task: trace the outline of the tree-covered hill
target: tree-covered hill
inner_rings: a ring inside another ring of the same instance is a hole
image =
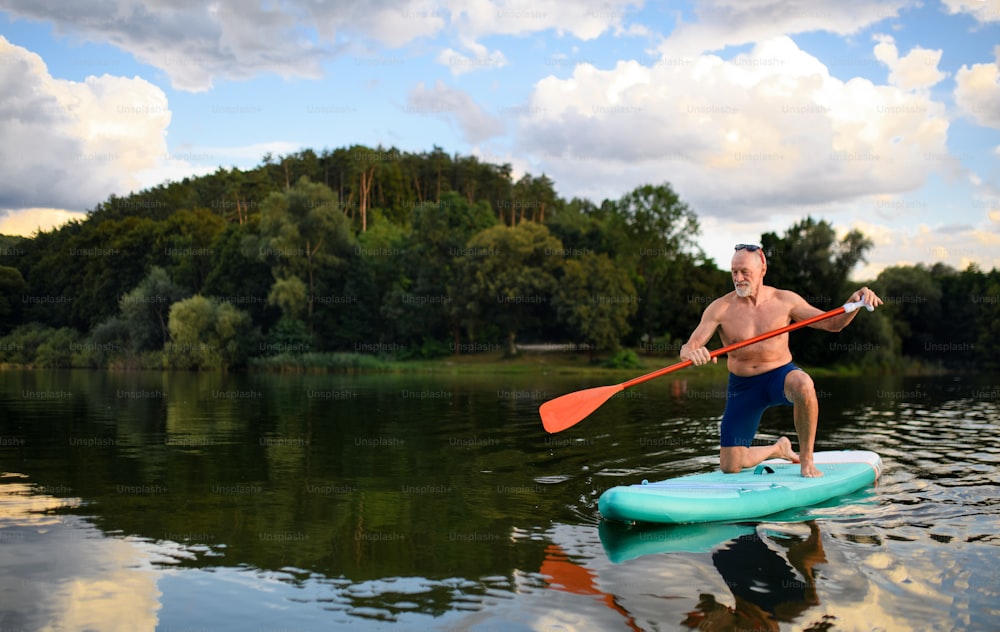
[[[516,353],[518,341],[558,342],[598,357],[635,358],[631,351],[673,359],[709,301],[731,289],[729,274],[700,251],[698,216],[666,183],[641,186],[614,201],[562,200],[549,177],[526,175],[514,180],[510,164],[492,165],[471,156],[356,146],[319,153],[307,150],[276,159],[268,154],[253,170],[229,169],[162,185],[97,204],[84,219],[25,238],[0,235],[0,361],[47,366],[239,367],[277,357],[341,353],[420,358],[486,350]],[[905,357],[959,366],[996,363],[1000,275],[972,269],[960,272],[939,265],[891,268],[870,283],[887,298],[887,306],[833,339],[816,331],[793,339],[796,355],[802,362],[891,366]],[[781,235],[766,233],[761,242],[772,253],[767,282],[797,291],[822,309],[831,308],[850,293],[847,276],[872,245],[858,232],[837,240],[829,223],[807,218]]]

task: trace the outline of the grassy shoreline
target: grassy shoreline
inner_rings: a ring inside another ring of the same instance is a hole
[[[591,358],[587,353],[556,351],[529,351],[510,358],[498,351],[460,354],[431,359],[415,359],[401,360],[389,357],[347,352],[289,353],[251,359],[248,366],[233,371],[255,373],[400,373],[503,375],[534,374],[608,376],[609,381],[629,379],[679,362],[676,356],[638,355],[638,362],[622,367],[607,366],[605,357]],[[911,376],[953,374],[963,371],[913,359],[905,359],[893,366],[860,366],[854,365],[812,366],[800,365],[811,375],[818,377],[853,376],[896,374]],[[40,368],[82,368],[94,370],[139,371],[187,370],[162,365],[162,357],[153,362],[151,358],[134,358],[130,361],[119,361],[105,367],[51,367],[14,363],[0,363],[0,370],[18,370]],[[695,369],[701,376],[723,376],[728,373],[724,361]],[[221,369],[202,369],[214,372]]]
[[[301,354],[255,359],[247,370],[254,372],[377,372],[400,373],[475,374],[531,374],[535,373],[569,375],[575,374],[598,375],[627,379],[674,364],[680,360],[675,356],[638,356],[639,364],[623,367],[612,367],[605,364],[606,357],[590,358],[586,353],[550,351],[546,352],[525,352],[513,357],[504,356],[501,352],[485,352],[453,355],[434,359],[410,360],[397,360],[351,353],[335,354]],[[958,370],[912,359],[905,359],[896,366],[863,366],[851,365],[815,366],[799,365],[812,375],[820,377],[879,375],[883,374],[920,375],[936,375],[962,373]],[[695,369],[702,375],[727,375],[728,371],[724,361]]]
[[[575,373],[596,374],[602,373],[621,374],[643,370],[644,366],[662,366],[656,363],[643,362],[639,368],[612,368],[591,360],[587,355],[574,352],[525,352],[513,357],[506,357],[500,352],[481,352],[454,355],[431,359],[416,359],[402,360],[352,353],[285,354],[251,360],[248,370],[254,372],[374,372],[455,374],[464,373],[487,374],[516,374],[545,373],[571,374]]]

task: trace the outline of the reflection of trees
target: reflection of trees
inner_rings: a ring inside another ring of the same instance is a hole
[[[157,551],[166,550],[172,569],[274,575],[287,584],[319,584],[324,594],[335,593],[337,605],[385,611],[387,620],[402,612],[440,613],[481,606],[486,595],[517,592],[521,569],[540,569],[548,542],[518,532],[514,524],[535,524],[539,517],[573,520],[591,509],[585,498],[567,506],[567,486],[587,492],[593,484],[586,480],[537,481],[530,477],[541,461],[549,472],[575,471],[592,462],[593,442],[547,441],[538,435],[537,405],[549,395],[565,390],[564,382],[517,375],[447,378],[420,375],[386,376],[274,375],[178,372],[36,372],[4,375],[6,391],[66,392],[73,396],[26,402],[0,421],[0,435],[25,439],[16,452],[38,484],[82,499],[80,509],[62,508],[60,512],[84,514],[103,534],[92,529],[89,536],[125,551],[135,537]],[[98,445],[68,444],[70,438],[98,441]],[[625,455],[638,440],[608,452]]]
[[[24,439],[17,456],[31,466],[30,475],[44,487],[61,487],[84,501],[78,512],[88,514],[103,531],[207,552],[177,559],[176,567],[241,566],[263,569],[296,568],[357,583],[413,574],[437,580],[458,577],[507,577],[528,557],[527,566],[537,568],[545,545],[512,542],[512,523],[527,515],[555,515],[563,506],[557,493],[524,477],[524,451],[537,448],[538,439],[504,422],[515,405],[534,412],[537,402],[525,394],[534,378],[508,378],[504,385],[517,399],[498,396],[496,382],[484,379],[484,385],[417,376],[274,375],[146,371],[122,372],[38,371],[5,374],[3,387],[24,399],[23,392],[43,394],[17,408],[0,425],[0,435]]]

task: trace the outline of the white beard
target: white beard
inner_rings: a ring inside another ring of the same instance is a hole
[[[738,284],[734,286],[738,297],[742,298],[746,298],[752,294],[752,288],[749,284],[745,285],[740,285]]]

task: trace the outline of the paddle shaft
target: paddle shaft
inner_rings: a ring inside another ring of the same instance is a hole
[[[710,356],[714,358],[732,351],[815,323],[838,315],[851,312],[862,306],[873,309],[859,301],[854,303],[849,303],[810,318],[795,322],[777,329],[745,340],[730,344],[710,352]],[[629,380],[620,384],[622,389],[628,388],[687,367],[694,363],[690,360],[686,360]]]
[[[574,425],[586,417],[612,397],[625,389],[692,365],[692,360],[685,360],[679,363],[649,373],[618,384],[587,389],[567,394],[545,402],[540,406],[539,411],[545,430],[551,433],[559,432]],[[851,312],[862,306],[871,311],[873,307],[858,301],[815,316],[739,342],[731,344],[710,352],[710,356],[714,357],[817,322],[837,315]]]

